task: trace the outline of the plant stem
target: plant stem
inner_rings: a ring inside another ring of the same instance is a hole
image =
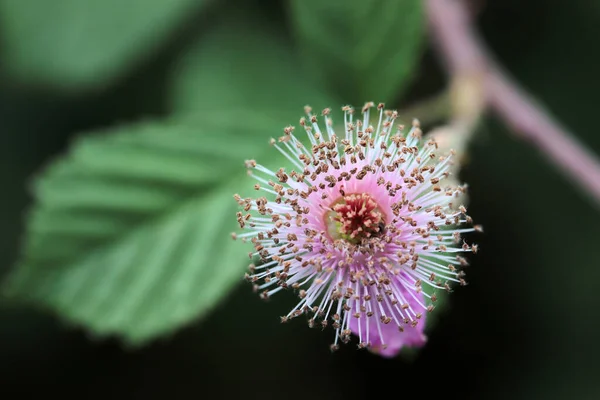
[[[399,110],[399,120],[409,125],[414,118],[418,119],[422,125],[430,125],[448,118],[451,113],[450,96],[448,91],[444,91],[431,97],[418,102],[403,109]]]
[[[512,130],[514,134],[526,140],[539,149],[565,174],[591,195],[596,205],[600,206],[600,163],[594,154],[557,122],[505,73],[501,69],[489,55],[486,48],[473,28],[470,17],[463,2],[459,0],[425,0],[431,31],[441,54],[451,75],[481,76],[486,105],[496,112]]]

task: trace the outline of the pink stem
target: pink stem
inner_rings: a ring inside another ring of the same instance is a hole
[[[459,0],[425,0],[426,7],[432,32],[435,40],[451,74],[455,75],[466,74],[481,75],[483,79],[487,104],[500,115],[511,128],[515,134],[527,140],[544,152],[550,161],[554,163],[568,176],[594,197],[596,203],[600,205],[600,163],[594,154],[578,141],[572,134],[562,127],[510,78],[504,74],[488,54],[472,26],[470,18],[463,2]]]

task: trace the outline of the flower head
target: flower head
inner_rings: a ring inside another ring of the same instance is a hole
[[[247,278],[265,299],[286,288],[295,291],[301,300],[281,321],[307,314],[309,325],[334,326],[335,338],[332,348],[356,335],[361,348],[368,348],[384,356],[394,356],[404,346],[422,346],[426,340],[423,332],[426,313],[433,310],[436,299],[436,290],[449,290],[452,282],[465,284],[460,267],[467,263],[458,253],[476,252],[477,248],[462,241],[461,234],[475,230],[465,208],[453,201],[465,192],[465,186],[447,186],[453,154],[437,154],[435,140],[424,141],[417,121],[407,133],[403,126],[394,124],[397,112],[384,110],[383,103],[377,106],[379,117],[373,127],[369,119],[374,103],[367,103],[362,110],[362,118],[356,118],[352,107],[344,107],[344,132],[338,137],[334,131],[329,109],[322,110],[326,130],[321,130],[309,106],[305,110],[308,117],[300,119],[300,125],[306,132],[310,145],[305,145],[296,138],[293,127],[285,127],[283,136],[270,142],[288,160],[291,168],[273,171],[251,159],[245,163],[256,181],[254,188],[262,194],[255,199],[233,196],[244,211],[237,212],[238,223],[245,232],[233,236],[253,243],[254,249],[250,256],[259,258],[261,262],[250,265]]]

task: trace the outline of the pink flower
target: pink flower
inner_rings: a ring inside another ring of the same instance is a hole
[[[374,128],[370,123],[370,109],[375,105],[368,102],[362,110],[362,119],[355,119],[353,108],[344,107],[344,131],[339,137],[335,134],[329,108],[323,111],[326,129],[322,131],[308,106],[305,111],[308,117],[300,120],[311,144],[307,147],[295,137],[291,126],[284,129],[284,135],[277,141],[271,140],[272,145],[284,155],[292,169],[271,170],[252,160],[245,163],[258,183],[253,187],[263,195],[254,199],[234,196],[243,210],[237,213],[238,224],[246,231],[232,236],[252,242],[255,251],[249,257],[260,257],[260,263],[250,265],[250,272],[246,276],[264,299],[284,289],[294,290],[301,300],[281,321],[306,314],[310,326],[331,324],[336,331],[332,349],[337,349],[339,341],[348,342],[352,333],[357,336],[360,348],[367,348],[384,356],[394,356],[405,346],[422,346],[427,342],[423,333],[426,312],[433,311],[437,290],[449,290],[452,282],[464,284],[463,272],[458,269],[467,263],[458,253],[477,251],[477,246],[464,243],[459,235],[479,228],[475,227],[459,228],[463,224],[473,224],[463,205],[452,203],[466,188],[447,185],[453,154],[437,154],[437,144],[432,140],[422,143],[418,121],[405,135],[403,126],[394,126],[397,112],[384,110],[383,103],[377,106],[379,117]]]

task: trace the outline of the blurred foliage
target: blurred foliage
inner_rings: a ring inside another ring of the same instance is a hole
[[[74,143],[68,157],[56,161],[36,183],[34,192],[37,202],[29,217],[28,238],[22,259],[10,281],[11,294],[29,300],[39,301],[57,310],[61,315],[92,330],[97,334],[122,334],[129,342],[136,343],[169,331],[199,314],[214,304],[242,274],[244,255],[231,240],[225,240],[236,225],[230,218],[236,211],[236,203],[226,200],[241,185],[245,176],[237,167],[245,149],[250,151],[259,144],[248,128],[246,137],[237,137],[235,121],[212,123],[203,121],[204,130],[172,122],[129,125],[85,137]],[[240,146],[225,151],[222,142],[237,142]]]
[[[323,1],[317,0],[289,0],[292,26],[302,51],[303,60],[331,91],[340,95],[347,102],[359,106],[369,99],[374,99],[378,102],[387,102],[399,99],[408,86],[421,57],[425,36],[425,24],[421,0],[386,1],[386,0],[348,2],[344,0]]]
[[[230,239],[229,233],[235,230],[236,206],[231,195],[251,183],[244,179],[243,160],[271,150],[266,132],[284,124],[280,115],[266,118],[263,112],[270,105],[279,104],[278,112],[286,112],[285,99],[296,106],[286,107],[290,115],[297,115],[299,107],[296,99],[288,95],[293,92],[316,101],[323,96],[302,81],[286,85],[288,76],[299,76],[285,47],[269,39],[277,36],[243,27],[244,20],[232,16],[249,18],[251,10],[230,14],[192,48],[176,67],[175,99],[196,111],[193,116],[121,126],[88,135],[73,145],[68,157],[56,160],[36,183],[34,193],[37,203],[30,216],[25,250],[9,286],[10,293],[24,299],[37,301],[56,310],[64,317],[93,331],[95,335],[119,334],[124,336],[127,342],[137,344],[170,331],[209,309],[243,276],[246,250]],[[258,56],[243,73],[233,73],[242,62],[240,48]],[[283,62],[276,62],[279,58],[290,61],[287,71]],[[225,111],[230,108],[237,118],[233,119]],[[246,98],[253,98],[252,106],[246,106]],[[218,50],[224,45],[229,51]]]
[[[600,215],[581,194],[532,147],[513,139],[499,121],[488,118],[471,147],[470,161],[462,175],[471,188],[470,212],[486,233],[474,239],[482,245],[466,274],[470,284],[449,295],[445,313],[435,314],[436,328],[428,332],[430,343],[411,359],[385,360],[347,345],[332,357],[328,349],[333,332],[307,329],[299,320],[282,326],[277,319],[297,300],[290,292],[264,304],[246,284],[233,291],[243,274],[247,247],[228,238],[235,225],[232,192],[251,190],[252,182],[244,176],[243,159],[256,158],[275,166],[281,159],[267,143],[287,124],[296,124],[305,104],[321,107],[387,100],[390,107],[414,103],[441,89],[442,73],[426,45],[422,11],[417,1],[325,2],[291,0],[155,1],[0,0],[0,119],[4,130],[0,138],[1,219],[0,266],[13,295],[0,303],[0,327],[3,387],[27,394],[39,389],[25,382],[51,382],[65,394],[87,397],[126,396],[146,398],[197,395],[225,398],[360,399],[400,393],[429,397],[591,399],[600,397],[597,338],[600,333],[594,310],[600,306],[596,293]],[[590,147],[600,154],[596,125],[599,17],[596,6],[587,1],[508,0],[500,2],[478,1],[480,27],[492,50],[511,73]],[[135,352],[124,352],[122,343],[147,346]],[[64,329],[65,322],[83,329]]]
[[[269,138],[281,136],[284,126],[297,123],[303,113],[302,107],[307,104],[322,109],[333,102],[342,103],[340,96],[328,94],[323,88],[316,85],[312,76],[305,72],[283,24],[246,5],[229,11],[222,16],[218,24],[193,43],[174,65],[170,79],[171,93],[169,99],[172,110],[179,118],[197,118],[207,114],[217,112],[225,118],[235,118],[240,122],[240,133],[247,123],[249,127],[261,124],[265,132],[255,139],[267,144]],[[231,143],[221,142],[227,149]],[[255,121],[258,116],[263,122]]]
[[[0,38],[2,45],[3,67],[20,80],[79,91],[112,83],[121,75],[158,47],[180,26],[185,17],[203,6],[206,0],[127,0],[57,0],[47,1],[25,0],[0,0]]]

